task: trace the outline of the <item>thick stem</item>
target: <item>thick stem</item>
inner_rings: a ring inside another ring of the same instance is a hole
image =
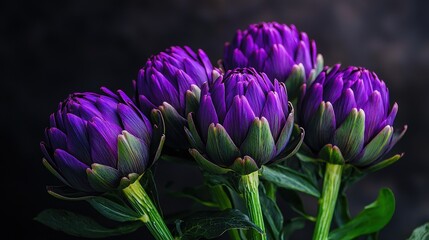
[[[151,200],[149,196],[145,191],[138,180],[123,190],[124,195],[125,195],[130,203],[136,211],[138,213],[141,215],[140,219],[147,227],[153,236],[157,240],[172,240],[174,239],[172,235],[159,213],[156,207]]]
[[[259,179],[258,172],[256,171],[247,175],[242,175],[240,183],[243,189],[243,193],[250,219],[258,226],[262,229],[263,233],[262,234],[255,230],[251,230],[251,240],[266,240],[266,236],[262,212],[259,197],[258,184],[259,186]]]
[[[218,205],[220,210],[232,209],[232,204],[227,194],[224,190],[224,187],[221,185],[215,185],[217,186],[210,187],[211,194],[213,199]],[[229,231],[230,238],[234,240],[241,240],[240,235],[237,229],[234,229]]]
[[[319,200],[319,204],[318,215],[313,237],[313,240],[327,240],[328,238],[329,232],[339,190],[341,183],[341,178],[343,167],[343,165],[334,164],[330,163],[326,163],[326,168],[323,185],[322,195]]]

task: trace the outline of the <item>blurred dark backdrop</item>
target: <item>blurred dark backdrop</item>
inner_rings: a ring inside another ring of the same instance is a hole
[[[382,239],[405,239],[415,227],[429,221],[429,160],[426,156],[429,149],[429,92],[429,28],[428,1],[408,0],[315,1],[251,0],[230,1],[226,0],[132,1],[12,1],[0,3],[0,44],[2,91],[1,97],[2,155],[2,200],[6,200],[7,204],[2,204],[0,217],[10,223],[1,233],[13,239],[20,239],[29,236],[42,239],[74,239],[35,222],[31,219],[43,209],[50,207],[91,211],[85,203],[74,203],[57,200],[45,193],[45,185],[59,182],[42,167],[39,142],[48,123],[48,116],[69,93],[77,91],[98,91],[100,86],[131,91],[131,82],[150,55],[161,51],[171,45],[185,45],[205,49],[214,64],[222,55],[223,43],[231,39],[237,28],[244,28],[251,23],[274,20],[282,23],[293,24],[317,41],[318,48],[329,65],[340,62],[346,65],[361,65],[373,70],[389,85],[392,100],[399,103],[400,108],[396,123],[397,127],[408,124],[409,131],[393,152],[406,152],[405,157],[389,168],[374,174],[350,189],[352,213],[356,214],[362,207],[375,199],[379,188],[386,186],[392,188],[396,195],[397,209],[393,219],[381,234]],[[200,176],[191,168],[181,168],[177,165],[160,164],[157,175],[160,187],[172,180],[185,185]],[[179,210],[188,203],[183,200],[173,200],[163,193],[160,200],[167,213]],[[309,237],[310,227],[296,235],[296,239]],[[137,233],[124,239],[143,239]]]

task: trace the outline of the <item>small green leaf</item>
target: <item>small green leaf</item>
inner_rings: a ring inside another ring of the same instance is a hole
[[[165,122],[163,117],[161,111],[157,109],[153,109],[151,113],[152,118],[154,122],[151,142],[150,149],[151,156],[150,157],[154,164],[159,158],[165,142]]]
[[[56,209],[48,209],[41,212],[35,219],[37,221],[55,230],[61,231],[70,235],[78,237],[95,238],[101,238],[113,236],[121,235],[133,232],[143,225],[143,223],[139,221],[138,222],[126,223],[121,224],[116,227],[112,228],[108,228],[101,225],[92,219],[88,217],[79,214],[64,210]]]
[[[364,166],[369,164],[378,159],[385,151],[389,146],[389,143],[391,139],[393,132],[393,127],[392,127],[388,125],[381,130],[365,147],[362,151],[363,154],[361,158],[358,159],[354,164],[358,166]]]
[[[121,204],[104,197],[96,197],[94,198],[88,200],[88,201],[91,205],[93,207],[101,214],[106,217],[115,221],[121,222],[134,221],[138,220],[140,216],[133,210],[130,208],[124,203]]]
[[[225,211],[217,212],[199,212],[192,215],[185,219],[177,220],[176,225],[176,230],[179,235],[180,239],[185,240],[196,240],[201,238],[212,239],[220,236],[227,231],[233,229],[241,229],[245,230],[254,229],[260,232],[263,232],[260,228],[250,221],[249,217],[236,209],[230,209]]]
[[[86,200],[91,198],[95,196],[84,192],[80,192],[74,189],[69,187],[69,186],[64,185],[62,186],[47,186],[47,192],[51,195],[59,199],[64,200],[77,201],[82,200]]]
[[[259,163],[260,165],[264,164],[270,160],[274,153],[275,149],[275,143],[271,133],[269,124],[266,118],[262,117],[261,119],[255,118],[252,123],[245,139],[241,145],[240,151],[243,156],[247,155],[254,159],[256,163]]]
[[[186,98],[185,96],[186,102],[186,115],[190,113],[191,112],[196,112],[198,108],[199,104],[201,90],[195,85],[191,85],[191,89],[186,91]]]
[[[288,94],[290,99],[294,99],[296,96],[297,98],[296,94],[301,85],[305,83],[306,77],[305,71],[304,67],[302,63],[297,64],[293,65],[291,72],[285,83],[288,90]]]
[[[367,168],[362,171],[365,173],[369,173],[377,171],[382,169],[396,162],[401,158],[402,158],[404,154],[403,153],[401,154],[397,154],[387,159],[383,160],[378,163]]]
[[[241,157],[236,158],[232,165],[230,166],[230,170],[231,169],[238,173],[242,175],[247,175],[251,173],[259,170],[259,168],[255,161],[251,157],[247,156],[243,157],[245,158],[239,158]]]
[[[319,157],[325,161],[330,163],[332,164],[343,165],[345,161],[341,152],[339,148],[330,144],[326,144],[320,151],[319,153]]]
[[[415,229],[412,233],[412,235],[406,240],[429,240],[429,223],[427,223]]]
[[[311,180],[301,173],[297,172],[297,171],[285,166],[281,165],[273,165],[269,167],[265,166],[262,166],[261,171],[261,177],[266,180],[270,181],[280,187],[288,189],[295,190],[306,193],[317,198],[321,196],[316,186],[314,186]]]
[[[204,144],[197,130],[197,128],[193,119],[193,113],[192,112],[187,115],[188,128],[189,127],[188,131],[185,132],[189,140],[193,147],[199,150],[203,150],[204,148]]]
[[[334,134],[333,141],[334,145],[338,146],[341,151],[346,159],[351,159],[357,155],[362,149],[364,142],[365,118],[365,114],[362,109],[358,111],[356,108],[353,108],[342,124],[338,127]]]
[[[347,223],[331,232],[329,235],[329,240],[335,240],[339,239],[344,240],[353,239],[360,236],[365,235],[379,231],[389,222],[392,217],[394,213],[395,207],[395,201],[394,196],[391,190],[386,188],[380,190],[379,194],[376,201],[365,207],[363,211],[358,214],[357,216]]]
[[[121,135],[118,136],[118,141],[117,145],[118,151],[118,169],[123,175],[127,175],[130,173],[142,173],[145,169],[145,165],[149,160],[149,154],[148,150],[144,141],[138,138],[124,130]]]
[[[219,124],[212,123],[209,127],[206,147],[207,153],[211,159],[225,166],[230,165],[236,158],[240,156],[240,152],[227,132],[223,126]]]
[[[310,121],[307,128],[305,129],[307,133],[312,133],[312,136],[306,138],[306,143],[313,148],[319,148],[330,141],[332,137],[332,133],[336,130],[336,122],[335,113],[332,104],[329,102],[322,101],[319,106],[317,111]]]

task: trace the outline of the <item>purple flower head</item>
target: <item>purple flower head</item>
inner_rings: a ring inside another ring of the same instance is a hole
[[[185,101],[186,91],[191,89],[191,84],[200,87],[204,83],[211,79],[212,75],[213,67],[209,59],[203,50],[199,49],[197,53],[187,46],[183,47],[173,46],[158,54],[151,57],[140,71],[136,83],[136,87],[137,99],[140,105],[146,107],[145,109],[149,109],[156,108],[166,102],[175,108],[180,115],[185,116],[186,103]]]
[[[258,73],[254,68],[238,68],[228,71],[225,75],[218,78],[211,84],[207,83],[202,87],[199,108],[195,116],[189,115],[188,119],[189,127],[188,136],[193,146],[205,154],[212,163],[224,168],[231,168],[240,173],[257,170],[262,165],[283,156],[291,135],[293,123],[293,110],[289,104],[285,86],[276,80],[272,82],[264,73]],[[194,148],[191,152],[197,159],[200,155],[196,153]]]
[[[298,91],[299,86],[312,76],[316,76],[323,66],[323,61],[321,55],[318,60],[317,50],[315,41],[309,39],[306,33],[298,31],[294,25],[287,25],[274,22],[253,24],[245,30],[238,30],[232,42],[225,44],[223,64],[225,69],[228,70],[238,67],[253,67],[258,71],[266,73],[268,77],[272,80],[276,79],[287,84],[290,94],[293,86],[293,91]],[[299,77],[298,83],[294,81]]]
[[[72,93],[67,99],[60,103],[57,111],[50,116],[50,125],[45,131],[45,139],[41,144],[41,149],[44,155],[44,164],[52,173],[70,187],[81,192],[90,193],[104,192],[126,186],[144,172],[154,162],[153,155],[150,151],[153,138],[153,129],[147,118],[143,115],[126,95],[121,90],[116,94],[103,87],[104,95],[93,93]],[[160,143],[161,139],[157,139],[156,144]],[[54,193],[60,196],[61,193]]]
[[[200,89],[202,84],[212,79],[213,73],[213,67],[204,51],[200,49],[196,52],[187,46],[183,47],[174,46],[167,49],[165,51],[151,57],[140,71],[135,85],[136,101],[139,108],[148,116],[151,109],[158,108],[162,113],[165,120],[167,140],[165,144],[174,149],[184,149],[189,149],[183,129],[186,124],[186,116],[189,111],[189,97],[198,102]]]
[[[393,123],[399,107],[396,103],[390,108],[389,92],[384,82],[380,80],[375,73],[360,67],[350,67],[340,70],[340,65],[336,65],[330,69],[325,68],[307,90],[300,106],[300,120],[309,137],[305,139],[306,144],[316,153],[327,144],[338,146],[345,160],[351,162],[357,166],[367,166],[384,156],[403,135],[405,130],[400,135],[393,134]]]

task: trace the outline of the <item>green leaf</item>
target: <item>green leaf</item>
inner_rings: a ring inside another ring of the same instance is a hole
[[[185,240],[196,240],[201,238],[212,239],[220,236],[227,231],[233,229],[241,229],[245,230],[254,229],[260,232],[263,232],[260,228],[250,221],[249,217],[236,209],[230,209],[225,211],[217,212],[209,212],[211,211],[199,212],[194,214],[185,219],[179,220],[176,221],[176,230],[179,235],[180,239]]]
[[[415,229],[412,233],[412,235],[406,240],[429,240],[429,223],[427,223]]]
[[[191,112],[196,112],[198,109],[201,92],[200,88],[195,85],[191,85],[191,89],[186,91],[186,98],[185,96],[186,104],[186,115],[190,113]]]
[[[275,184],[279,187],[299,191],[310,195],[319,198],[320,194],[317,188],[308,177],[300,173],[295,170],[285,166],[279,165],[273,165],[269,167],[265,166],[262,166],[261,171],[261,176],[262,178],[271,182]]]
[[[121,222],[134,221],[138,220],[139,216],[135,211],[130,208],[124,203],[121,204],[104,197],[96,197],[94,198],[88,200],[88,201],[91,205],[93,207],[101,214],[106,217],[115,221]]]
[[[108,228],[101,225],[92,219],[88,217],[79,214],[64,210],[56,209],[48,209],[41,212],[35,219],[37,221],[51,228],[56,230],[61,231],[70,235],[78,237],[95,238],[101,238],[113,236],[121,235],[133,232],[143,225],[141,221],[129,223],[124,223],[113,228]]]
[[[150,155],[151,160],[153,160],[152,164],[156,162],[160,157],[165,141],[165,122],[162,114],[160,110],[156,109],[152,109],[151,114],[152,119],[154,123],[153,125],[153,129],[151,142],[150,149],[151,157]]]
[[[305,71],[304,67],[302,63],[292,65],[292,69],[288,77],[285,82],[288,92],[289,98],[292,99],[296,98],[297,93],[301,85],[305,83],[306,77]]]
[[[379,231],[389,222],[392,217],[394,213],[395,207],[395,201],[394,196],[391,190],[386,188],[380,190],[379,194],[376,201],[365,207],[363,211],[359,213],[356,217],[344,225],[333,231],[329,234],[329,240],[334,240],[339,239],[344,240],[353,239],[360,236],[365,235]]]
[[[130,173],[142,173],[145,169],[144,163],[149,160],[149,154],[148,150],[145,146],[144,141],[138,138],[124,130],[121,135],[118,136],[118,141],[117,145],[118,151],[118,169],[123,175],[127,175]]]
[[[276,202],[275,202],[270,198],[267,196],[264,188],[263,185],[260,185],[259,190],[259,195],[261,206],[263,210],[263,214],[267,227],[267,228],[271,231],[266,233],[269,234],[269,233],[274,237],[271,239],[279,239],[283,229],[283,224],[284,222],[283,215]]]

